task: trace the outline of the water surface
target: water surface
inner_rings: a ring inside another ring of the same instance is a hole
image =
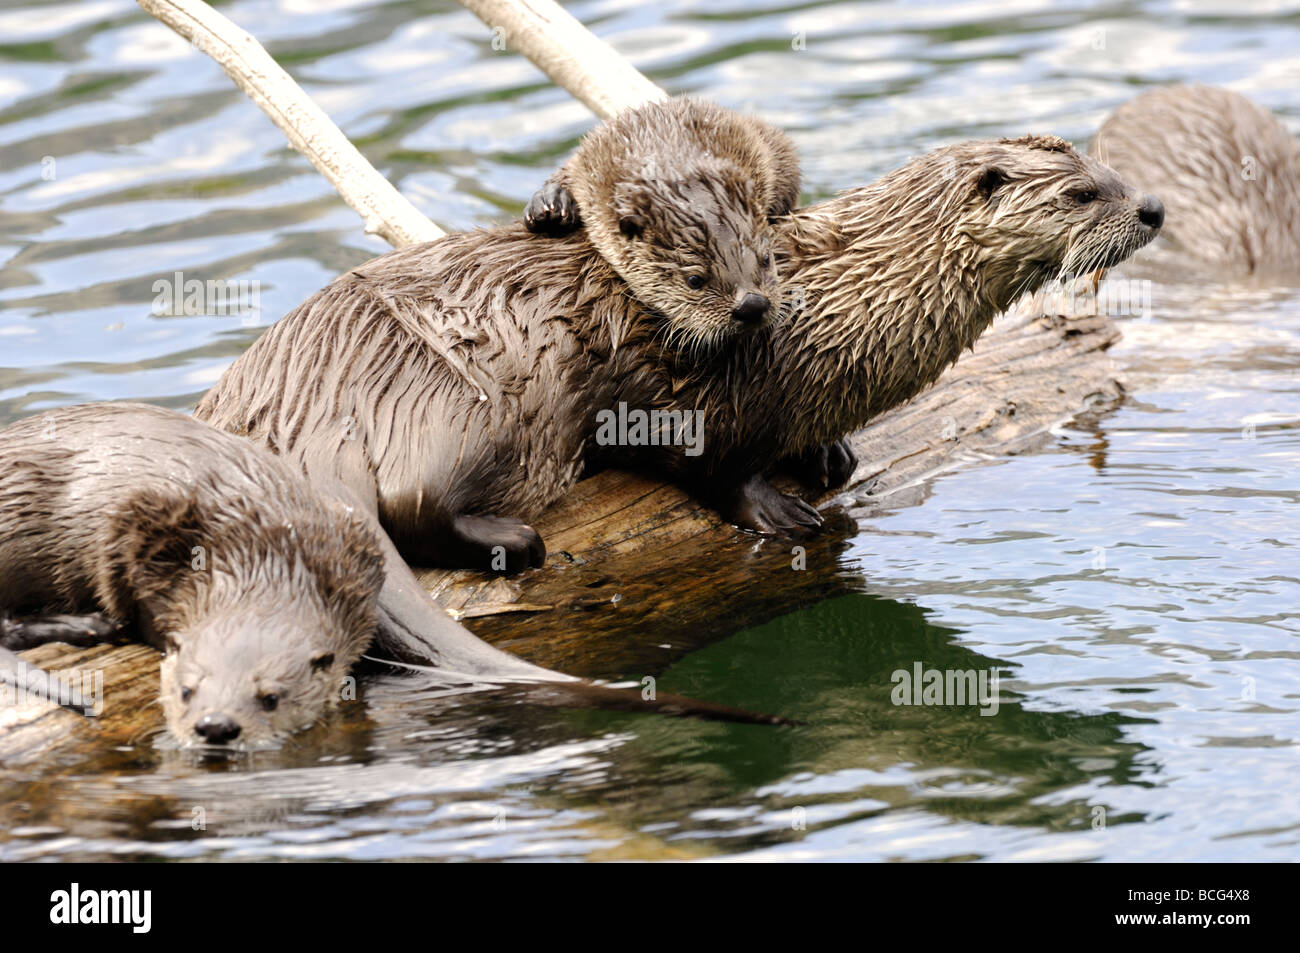
[[[1295,288],[1230,285],[1208,276],[1194,284],[1154,281],[1151,315],[1126,319],[1116,356],[1131,396],[1119,409],[1061,426],[1044,452],[963,468],[937,481],[924,504],[865,518],[839,558],[840,594],[714,643],[660,672],[660,688],[795,714],[809,725],[786,731],[595,713],[526,711],[482,699],[461,705],[382,678],[366,684],[364,710],[348,710],[283,751],[218,765],[141,744],[59,769],[57,784],[30,765],[0,773],[0,799],[26,804],[26,825],[0,833],[0,858],[630,858],[1111,860],[1300,858],[1300,797],[1292,792],[1297,758],[1300,444],[1300,295]],[[341,271],[385,249],[215,65],[124,0],[0,5],[0,422],[76,401],[131,398],[187,409],[262,329]],[[1083,145],[1108,111],[1146,86],[1180,79],[1224,84],[1251,95],[1300,129],[1300,6],[1282,3],[655,3],[607,0],[568,7],[664,87],[755,110],[788,130],[801,150],[809,201],[870,180],[920,151],[961,138],[1053,131]],[[509,220],[592,121],[588,113],[518,56],[494,51],[480,22],[447,2],[246,1],[220,7],[254,34],[416,205],[449,230]],[[891,704],[892,674],[915,665],[1001,674],[998,711]],[[155,281],[175,274],[260,282],[260,310],[250,317],[160,317],[152,313]],[[606,658],[609,676],[639,672],[632,648]]]

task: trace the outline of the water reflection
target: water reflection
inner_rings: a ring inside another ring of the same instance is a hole
[[[434,697],[410,679],[368,678],[361,701],[280,752],[210,764],[141,743],[100,752],[92,762],[19,764],[0,771],[0,857],[699,857],[903,859],[1293,859],[1300,855],[1300,805],[1293,795],[1297,687],[1295,531],[1300,304],[1294,288],[1224,287],[1136,267],[1132,275],[1154,281],[1152,316],[1127,322],[1116,354],[1131,400],[1060,428],[1047,451],[953,474],[934,485],[924,505],[871,514],[811,552],[807,585],[784,603],[763,586],[780,553],[719,552],[750,570],[750,583],[680,605],[650,584],[616,612],[575,613],[574,638],[520,646],[541,662],[606,677],[658,674],[660,688],[800,716],[806,726],[777,730]],[[135,398],[185,409],[260,332],[237,318],[155,316],[153,282],[174,275],[259,281],[263,326],[344,270],[385,249],[216,67],[125,0],[0,10],[0,423],[75,400]],[[1107,112],[1144,85],[1178,79],[1231,84],[1297,123],[1300,27],[1289,5],[882,3],[655,5],[619,1],[572,7],[665,87],[757,109],[796,139],[810,200],[868,181],[911,155],[952,139],[1050,130],[1084,143]],[[448,229],[509,219],[590,124],[587,112],[515,54],[494,52],[482,24],[450,2],[312,3],[227,3],[222,10],[256,34],[415,204]],[[1001,708],[990,718],[973,708],[893,706],[891,674],[919,662],[928,668],[1001,672]],[[505,630],[489,618],[478,629],[492,639]]]

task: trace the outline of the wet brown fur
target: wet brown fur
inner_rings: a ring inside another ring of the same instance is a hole
[[[314,478],[337,479],[372,507],[408,559],[447,564],[448,527],[465,512],[531,520],[575,482],[587,461],[667,472],[742,526],[780,528],[783,499],[761,479],[777,461],[837,439],[931,384],[1015,298],[1066,272],[1081,274],[1125,258],[1154,235],[1135,218],[1141,197],[1112,171],[1051,136],[953,145],[928,154],[870,185],[794,213],[777,231],[791,317],[780,331],[743,337],[703,366],[679,361],[655,339],[655,316],[637,302],[581,233],[557,239],[534,236],[517,226],[470,232],[386,254],[343,276],[275,324],[231,367],[198,406],[197,415],[301,463]],[[704,411],[704,454],[692,459],[678,448],[595,447],[596,413],[621,401],[632,407]],[[1083,204],[1076,197],[1090,189],[1097,200]]]
[[[114,404],[61,408],[0,430],[0,528],[0,607],[18,616],[100,611],[118,623],[135,626],[165,654],[160,697],[169,728],[181,743],[195,743],[194,723],[206,713],[221,713],[241,725],[241,744],[260,746],[311,724],[338,697],[344,677],[372,640],[377,624],[376,600],[383,579],[383,555],[371,523],[316,493],[282,461],[253,446],[179,414],[144,405]],[[267,695],[277,696],[275,710],[264,710]]]
[[[1173,85],[1146,92],[1117,109],[1098,131],[1090,151],[1130,181],[1161,196],[1169,211],[1162,244],[1181,259],[1211,265],[1219,276],[1257,272],[1294,279],[1300,269],[1300,144],[1282,123],[1263,108],[1236,92],[1214,87]]]
[[[310,485],[295,468],[263,449],[181,414],[143,405],[94,404],[55,410],[0,429],[0,611],[0,642],[35,631],[16,616],[37,623],[43,641],[62,641],[63,613],[91,613],[135,630],[164,653],[160,698],[169,732],[183,745],[203,744],[198,722],[209,714],[230,719],[241,727],[234,748],[266,747],[315,722],[340,696],[344,678],[373,641],[378,655],[414,664],[429,678],[457,685],[511,686],[512,696],[538,705],[610,709],[776,725],[786,720],[669,694],[643,700],[639,692],[599,686],[530,664],[487,645],[450,619],[422,587],[369,514],[337,484]],[[110,624],[91,634],[112,635]]]

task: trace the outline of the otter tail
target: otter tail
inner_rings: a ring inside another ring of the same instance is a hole
[[[648,698],[635,687],[590,682],[542,669],[551,678],[541,681],[511,673],[495,676],[485,673],[463,673],[442,668],[376,658],[368,660],[409,671],[422,673],[434,680],[456,685],[471,685],[498,698],[545,707],[621,711],[747,724],[778,725],[800,725],[800,721],[668,693],[655,693]]]
[[[582,681],[567,683],[540,683],[528,685],[512,685],[500,690],[500,694],[509,698],[515,698],[524,703],[552,707],[622,711],[746,724],[795,726],[803,723],[792,719],[668,693],[657,693],[648,698],[636,688],[623,688]]]
[[[653,698],[643,698],[640,690],[596,684],[538,666],[490,646],[453,620],[420,583],[383,530],[375,527],[386,562],[385,578],[379,597],[379,626],[371,660],[419,672],[449,683],[474,685],[526,703],[545,706],[628,711],[743,723],[775,725],[798,724],[788,719],[674,695],[659,694]]]

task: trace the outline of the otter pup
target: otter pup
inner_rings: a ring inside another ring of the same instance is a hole
[[[708,102],[674,98],[626,110],[589,133],[569,161],[534,195],[523,216],[530,231],[552,234],[584,225],[590,240],[641,303],[665,317],[665,343],[688,354],[708,353],[729,337],[770,324],[780,292],[772,254],[774,235],[770,221],[788,215],[798,202],[800,175],[797,153],[789,139],[775,127]]]
[[[1160,194],[1169,206],[1169,224],[1162,234],[1173,253],[1234,273],[1264,272],[1294,278],[1300,259],[1300,146],[1285,126],[1266,110],[1237,93],[1217,87],[1176,85],[1145,92],[1117,109],[1099,129],[1090,150],[1126,178]]]
[[[948,146],[920,158],[871,185],[796,212],[778,227],[779,261],[787,286],[804,290],[780,334],[742,336],[708,362],[677,362],[656,341],[654,318],[580,232],[551,240],[512,226],[453,235],[383,255],[342,276],[268,329],[227,371],[200,403],[196,415],[301,464],[314,479],[339,481],[376,513],[400,550],[415,562],[488,568],[504,552],[510,569],[541,563],[542,543],[527,523],[577,481],[585,466],[620,466],[665,472],[742,527],[769,534],[809,531],[821,521],[809,504],[773,489],[765,476],[781,459],[806,458],[932,383],[1014,299],[1053,278],[1119,262],[1156,235],[1164,212],[1158,200],[1127,187],[1113,171],[1052,136]],[[703,424],[700,452],[628,427],[625,440],[598,441],[598,417],[613,408],[691,415]]]
[[[0,628],[0,648],[15,649],[54,640],[91,645],[130,625],[165,655],[161,668],[161,703],[169,730],[180,743],[267,745],[314,723],[339,696],[344,677],[373,641],[384,654],[422,666],[427,676],[457,683],[511,684],[514,695],[541,704],[630,710],[777,724],[779,719],[661,694],[654,701],[543,669],[494,649],[451,620],[421,587],[365,510],[337,495],[319,492],[285,462],[251,443],[174,412],[144,405],[100,404],[63,408],[0,429],[0,609],[10,616]]]

